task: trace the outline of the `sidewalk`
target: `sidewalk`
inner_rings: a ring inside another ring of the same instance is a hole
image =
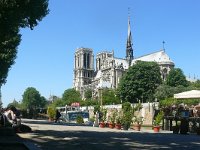
[[[157,148],[160,146],[170,147],[174,147],[174,145],[169,145],[169,141],[170,139],[172,144],[176,141],[178,136],[180,145],[185,144],[184,140],[189,142],[191,138],[196,139],[197,142],[200,137],[189,135],[190,136],[178,135],[172,134],[172,131],[165,131],[161,130],[159,133],[155,133],[151,128],[142,127],[141,131],[136,131],[131,129],[127,130],[120,130],[107,128],[103,128],[88,126],[75,126],[75,124],[67,124],[63,122],[59,123],[50,122],[46,120],[42,120],[22,119],[23,123],[31,127],[33,131],[32,133],[18,133],[14,135],[6,136],[0,136],[0,149],[7,150],[39,150],[44,149],[54,150],[54,148],[65,150],[67,146],[69,150],[72,149],[78,149],[79,145],[86,145],[84,149],[88,148],[87,150],[98,148],[103,142],[105,150],[110,143],[115,150],[119,146],[123,144],[124,149],[129,142],[129,148],[135,147],[136,148],[144,146],[149,150],[149,143],[153,147]],[[162,138],[164,140],[159,140]]]
[[[141,131],[136,131],[131,129],[126,131],[127,130],[120,130],[107,128],[103,128],[88,126],[75,126],[75,124],[57,123],[41,120],[24,120],[24,123],[28,125],[33,129],[33,133],[17,134],[26,142],[34,143],[34,146],[38,149],[49,150],[53,150],[57,149],[62,150],[74,150],[78,149],[85,150],[95,150],[93,149],[100,150],[113,150],[117,149],[121,150],[128,149],[147,149],[145,150],[154,149],[174,149],[178,150],[185,149],[199,149],[200,147],[199,136],[190,134],[186,135],[177,134],[173,134],[172,131],[165,131],[161,130],[159,133],[155,133],[151,128],[142,127]]]
[[[13,150],[11,149],[20,150],[28,150],[28,149],[23,143],[21,138],[16,134],[15,134],[14,130],[10,127],[11,128],[7,127],[1,127],[0,130],[0,149],[5,150]]]
[[[171,135],[172,131],[165,131],[161,130],[158,134],[154,132],[151,128],[148,128],[142,127],[141,131],[136,131],[132,129],[126,130],[111,129],[107,127],[106,128],[102,128],[89,126],[77,126],[74,124],[68,124],[63,122],[59,123],[50,122],[47,120],[38,120],[28,119],[24,119],[23,118],[22,123],[27,125],[31,127],[33,131],[34,132],[28,133],[19,133],[7,136],[2,136],[0,133],[0,149],[7,150],[39,150],[48,148],[52,149],[52,144],[56,144],[53,146],[57,146],[64,143],[68,140],[75,140],[77,143],[76,139],[81,139],[86,137],[91,140],[95,139],[93,138],[87,137],[88,135],[93,134],[95,134],[91,136],[94,137],[97,135],[103,136],[108,135],[108,137],[116,136],[116,139],[121,136],[139,136],[143,137],[143,135],[158,135],[162,133],[167,135]],[[73,138],[74,134],[78,134],[81,133],[83,134],[77,135]],[[101,140],[103,139],[99,139],[96,141]],[[86,135],[83,133],[87,133]],[[58,144],[58,142],[62,143]],[[65,141],[63,142],[60,141]]]
[[[0,127],[0,150],[41,150],[36,147],[34,143],[29,142],[25,141],[21,136],[20,138],[19,134],[16,134],[14,130],[12,129],[14,128],[8,127]],[[28,136],[28,134],[31,134],[29,133],[21,133]]]
[[[115,129],[111,129],[107,127],[103,128],[90,126],[84,125],[79,125],[70,123],[62,122],[58,123],[50,122],[47,120],[39,120],[27,119],[23,119],[23,123],[29,125],[32,129],[33,130],[43,130],[43,129],[47,130],[52,128],[52,125],[56,126],[55,130],[65,130],[66,126],[69,130],[76,130],[89,131],[106,132],[135,132],[150,133],[154,133],[153,129],[145,127],[143,127],[142,126],[141,131],[137,131],[132,129],[126,130],[120,129],[122,130]],[[160,130],[159,134],[160,133],[172,133],[172,131]],[[39,127],[39,125],[43,125]]]

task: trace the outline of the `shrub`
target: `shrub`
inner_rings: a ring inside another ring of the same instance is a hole
[[[51,119],[55,118],[56,112],[56,110],[54,108],[50,107],[48,107],[47,112],[48,117]]]
[[[155,126],[159,126],[163,118],[164,114],[162,111],[160,111],[155,118],[154,123]]]
[[[76,118],[76,123],[80,124],[84,123],[83,117],[80,115],[79,114]]]
[[[133,110],[131,104],[132,103],[126,102],[124,104],[123,102],[122,109],[123,113],[122,120],[122,125],[127,127],[128,128],[129,128],[132,122],[133,112]]]

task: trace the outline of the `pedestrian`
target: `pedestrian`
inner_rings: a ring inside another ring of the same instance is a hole
[[[8,121],[12,126],[15,130],[16,132],[20,132],[21,119],[20,116],[20,111],[15,108],[17,107],[11,106],[9,107],[5,110],[4,114],[6,117],[6,118]]]
[[[58,109],[56,109],[56,114],[55,123],[57,123],[58,122],[60,117],[61,117],[61,115]]]

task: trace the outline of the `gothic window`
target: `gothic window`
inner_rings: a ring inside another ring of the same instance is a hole
[[[98,65],[100,65],[98,67],[100,71],[101,68],[101,59],[99,57],[99,61]]]
[[[80,66],[79,61],[79,56],[77,57],[78,63],[78,68]]]
[[[87,64],[86,59],[86,53],[84,53],[84,59],[83,57],[84,64],[84,68],[86,68],[86,62]]]
[[[88,52],[87,57],[87,68],[90,68],[90,54]]]

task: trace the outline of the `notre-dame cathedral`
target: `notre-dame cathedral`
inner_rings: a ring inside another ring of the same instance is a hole
[[[132,44],[132,40],[130,24],[130,19],[128,19],[128,34],[126,46],[126,57],[124,58],[116,58],[114,55],[114,51],[108,52],[109,51],[104,51],[100,52],[96,55],[95,68],[94,67],[94,57],[93,50],[89,48],[78,48],[75,53],[74,60],[74,73],[73,86],[76,90],[80,91],[82,98],[84,98],[84,93],[87,89],[91,89],[93,92],[93,97],[99,96],[98,95],[98,93],[99,89],[106,88],[110,88],[114,89],[118,87],[118,83],[124,72],[126,72],[129,67],[135,64],[135,62],[139,60],[144,61],[153,61],[158,63],[160,67],[162,78],[164,80],[172,67],[174,67],[174,63],[170,59],[163,48],[162,50],[158,51],[136,58],[134,58]]]

